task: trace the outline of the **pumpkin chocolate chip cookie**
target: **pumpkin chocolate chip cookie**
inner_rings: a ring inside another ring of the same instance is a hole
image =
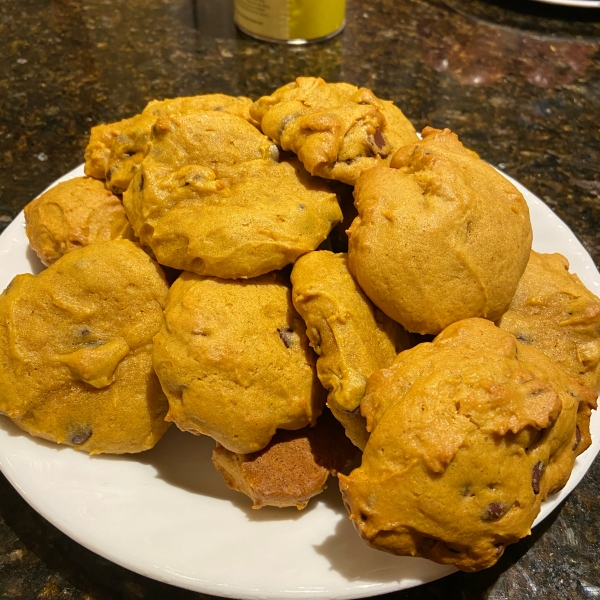
[[[239,116],[251,123],[256,124],[250,116],[249,111],[252,101],[245,97],[234,97],[223,94],[210,94],[190,97],[183,97],[159,101],[152,100],[140,114],[116,123],[101,125],[92,128],[90,140],[85,152],[85,175],[100,179],[106,179],[106,187],[116,194],[121,194],[127,189],[141,162],[151,137],[152,128],[159,117],[177,116],[202,111],[222,111]]]
[[[362,173],[354,192],[358,215],[349,230],[349,267],[367,296],[390,317],[403,325],[408,331],[423,334],[436,334],[453,322],[469,317],[499,318],[509,305],[528,260],[532,241],[532,232],[527,204],[515,187],[473,152],[465,148],[451,131],[424,128],[422,141],[404,147],[396,153],[390,167],[376,167]]]
[[[160,267],[132,242],[125,240],[114,240],[89,246],[68,253],[39,275],[18,275],[0,297],[0,411],[8,415],[23,429],[33,435],[62,444],[72,445],[91,454],[137,452],[151,448],[161,437],[168,425],[164,420],[168,405],[152,366],[152,339],[161,326],[168,288]]]
[[[250,114],[259,122],[263,132],[284,149],[295,152],[311,175],[337,180],[354,185],[362,171],[376,165],[389,163],[395,151],[402,146],[418,140],[414,128],[399,108],[390,101],[378,99],[368,88],[359,88],[347,83],[327,83],[320,78],[300,77],[293,82],[260,99],[251,107]]]
[[[336,196],[321,179],[311,177],[296,159],[281,157],[277,146],[244,119],[224,112],[206,111],[175,118],[159,118],[154,126],[150,148],[124,198],[125,209],[140,240],[152,249],[159,263],[179,269],[228,279],[253,277],[282,268],[324,241],[332,228],[343,217]]]
[[[171,287],[165,313],[166,323],[154,340],[154,367],[169,401],[167,420],[174,421],[180,429],[210,436],[231,452],[247,454],[261,450],[268,444],[277,429],[295,430],[315,423],[324,405],[325,393],[315,373],[315,356],[308,343],[304,323],[292,305],[290,289],[277,274],[272,273],[248,280],[223,280],[184,272]]]
[[[489,567],[497,561],[506,546],[527,535],[544,499],[567,483],[575,458],[590,445],[589,412],[597,405],[595,392],[571,378],[540,351],[519,343],[513,336],[482,319],[468,319],[449,326],[431,343],[424,343],[400,354],[391,367],[376,372],[369,380],[362,407],[371,434],[363,455],[362,465],[347,477],[340,475],[340,484],[350,516],[361,536],[374,548],[400,555],[420,556],[468,571]]]

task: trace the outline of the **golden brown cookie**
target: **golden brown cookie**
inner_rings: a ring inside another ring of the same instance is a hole
[[[84,170],[86,176],[104,180],[106,175],[107,170],[112,148],[117,137],[127,128],[134,124],[139,115],[134,117],[117,122],[108,124],[103,124],[92,127],[89,142],[85,150],[85,161]]]
[[[133,177],[139,168],[152,138],[152,129],[159,117],[174,117],[206,111],[220,111],[237,116],[256,126],[256,122],[250,117],[249,110],[252,102],[249,98],[228,96],[224,94],[210,94],[190,97],[183,97],[160,101],[154,100],[148,104],[141,114],[129,121],[114,140],[106,167],[106,187],[116,193],[123,193],[128,187]]]
[[[168,290],[161,268],[131,241],[114,240],[75,250],[64,256],[38,276],[18,275],[0,297],[0,412],[9,415],[24,431],[51,441],[74,446],[91,454],[137,452],[151,448],[161,437],[168,425],[164,420],[168,405],[152,366],[152,339],[162,324]]]
[[[325,393],[315,374],[315,356],[309,346],[304,323],[292,306],[290,290],[275,272],[250,280],[229,281],[200,276],[185,271],[170,289],[168,305],[165,311],[166,323],[155,338],[154,366],[169,401],[167,420],[174,421],[180,429],[194,433],[209,435],[230,451],[240,453],[256,452],[267,445],[278,428],[296,430],[315,422],[323,407]]]
[[[451,325],[434,340],[401,353],[390,368],[380,370],[370,377],[362,406],[371,434],[363,455],[362,465],[347,477],[340,475],[340,484],[351,518],[362,537],[374,548],[401,555],[420,556],[470,572],[490,566],[498,560],[506,546],[529,534],[542,500],[566,484],[576,457],[592,443],[588,431],[578,430],[586,421],[579,417],[596,406],[596,393],[573,379],[538,350],[518,343],[511,335],[483,319],[468,319]]]
[[[322,78],[300,77],[293,82],[260,99],[252,107],[249,114],[260,123],[263,132],[283,148],[296,153],[310,174],[354,185],[362,171],[379,164],[389,164],[391,157],[399,147],[418,141],[413,125],[391,101],[380,100],[368,88],[359,88],[347,83],[326,83]]]
[[[542,254],[532,251],[528,264],[508,310],[498,321],[499,326],[512,334],[522,343],[540,349],[574,378],[578,378],[590,387],[600,391],[600,299],[587,289],[575,274],[569,274],[569,264],[566,258],[559,254]]]
[[[322,180],[311,177],[295,159],[281,160],[276,146],[245,120],[225,112],[208,111],[175,118],[160,118],[155,125],[150,149],[124,198],[125,208],[136,233],[145,245],[150,246],[161,264],[201,274],[229,278],[254,277],[283,267],[319,245],[342,216],[336,197]]]
[[[364,419],[360,413],[360,403],[364,395],[367,378],[377,370],[391,365],[398,352],[409,347],[408,337],[403,328],[373,306],[354,280],[348,269],[346,254],[335,254],[325,251],[307,253],[295,263],[291,276],[294,305],[307,325],[307,334],[314,349],[319,356],[317,363],[317,371],[320,381],[328,391],[328,406],[345,427],[348,436],[361,450],[365,446],[368,436]]]
[[[78,177],[58,184],[28,204],[24,210],[27,236],[31,245],[43,263],[48,266],[65,254],[75,249],[99,242],[108,241],[112,239],[131,239],[134,235],[120,199],[107,190],[100,180],[82,177]]]
[[[532,238],[528,207],[519,191],[493,168],[463,146],[453,132],[424,128],[422,142],[402,148],[393,158],[392,167],[377,167],[363,173],[355,189],[355,201],[359,214],[349,230],[349,266],[361,287],[370,299],[390,317],[400,323],[409,331],[424,334],[438,333],[448,325],[463,318],[482,317],[495,320],[507,309],[528,260]]]
[[[229,487],[245,494],[251,498],[255,509],[265,506],[287,507],[295,506],[301,511],[312,497],[324,491],[330,474],[335,474],[351,462],[357,451],[344,434],[344,430],[328,410],[320,416],[315,427],[306,427],[296,431],[277,431],[268,446],[261,451],[249,454],[236,454],[218,444],[212,454],[212,460],[216,468],[220,471]]]

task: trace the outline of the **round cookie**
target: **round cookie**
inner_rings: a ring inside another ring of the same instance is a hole
[[[390,368],[380,370],[369,379],[362,409],[371,432],[360,467],[347,477],[339,476],[346,506],[359,533],[372,547],[399,555],[420,556],[472,572],[493,565],[508,545],[529,534],[542,500],[566,484],[576,457],[591,444],[589,430],[583,430],[590,412],[596,405],[595,392],[571,378],[538,350],[519,344],[513,336],[482,319],[468,319],[451,325],[431,343],[425,343],[401,353]]]
[[[498,321],[498,326],[511,333],[522,343],[540,349],[574,378],[578,378],[590,387],[600,392],[600,299],[587,289],[575,274],[569,274],[569,264],[566,258],[559,254],[542,254],[532,251],[526,268],[508,310]]]
[[[344,430],[328,410],[320,416],[315,427],[307,427],[294,431],[278,431],[264,450],[249,454],[239,454],[231,452],[218,443],[212,455],[212,460],[216,468],[220,471],[229,487],[245,494],[251,498],[255,509],[265,506],[287,507],[294,506],[299,510],[304,509],[310,499],[324,490],[330,474],[335,474],[350,463],[357,451],[344,434]]]
[[[137,452],[151,448],[161,437],[168,425],[164,420],[168,405],[152,366],[152,339],[163,323],[163,308],[166,303],[168,289],[161,268],[132,242],[124,239],[95,244],[70,252],[37,276],[18,274],[0,297],[0,411],[13,419],[24,431],[51,441],[74,446],[91,454]]]
[[[309,346],[304,323],[292,306],[290,291],[278,274],[272,273],[249,280],[227,281],[184,272],[171,287],[165,313],[166,323],[154,340],[154,367],[169,401],[167,420],[174,421],[180,429],[210,436],[230,451],[245,454],[261,450],[268,444],[277,429],[297,430],[315,422],[323,407],[325,395],[315,373],[315,356]]]
[[[78,177],[58,184],[28,204],[24,209],[27,238],[44,265],[48,266],[70,251],[94,243],[118,239],[131,239],[134,235],[120,199],[107,190],[99,180],[82,177]]]
[[[254,277],[283,267],[319,245],[342,216],[336,196],[321,180],[311,177],[295,159],[281,160],[276,146],[245,120],[223,112],[209,111],[175,118],[159,118],[153,130],[153,141],[141,167],[124,197],[124,205],[136,233],[145,245],[149,245],[160,263],[175,268],[228,279]]]
[[[141,113],[127,122],[126,126],[122,128],[112,143],[105,173],[106,187],[116,193],[123,193],[128,187],[133,177],[139,168],[152,138],[152,129],[159,117],[174,117],[206,111],[220,111],[237,116],[256,126],[256,122],[250,117],[249,111],[252,101],[245,97],[234,97],[223,94],[210,94],[190,97],[183,97],[160,101],[151,101]]]
[[[348,436],[354,444],[363,449],[368,439],[365,420],[360,413],[360,403],[364,395],[367,378],[378,369],[391,365],[398,352],[409,347],[408,336],[402,328],[373,305],[355,282],[348,269],[346,253],[334,254],[327,251],[316,251],[302,256],[294,265],[291,276],[294,305],[307,325],[307,334],[314,349],[319,356],[317,363],[317,373],[322,384],[329,391],[327,404],[335,416],[344,426]]]
[[[436,334],[453,322],[470,317],[483,317],[494,321],[507,309],[528,260],[532,239],[532,233],[528,208],[523,197],[514,186],[473,152],[464,148],[453,132],[424,128],[422,142],[404,147],[395,154],[391,167],[376,167],[363,173],[355,189],[355,201],[359,214],[349,230],[349,267],[369,298],[390,317],[400,323],[409,331],[422,334]]]
[[[388,164],[394,152],[403,145],[415,142],[418,138],[411,123],[391,101],[380,100],[368,88],[359,88],[347,83],[326,83],[322,78],[300,77],[293,82],[260,99],[251,107],[250,115],[259,122],[263,132],[283,148],[295,152],[310,174],[354,185],[362,171],[379,164]]]

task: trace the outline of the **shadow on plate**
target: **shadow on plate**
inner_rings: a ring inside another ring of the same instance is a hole
[[[222,476],[212,464],[211,456],[215,442],[207,436],[197,436],[182,432],[173,425],[154,448],[143,453],[128,455],[95,455],[91,460],[128,461],[135,461],[152,467],[155,471],[155,476],[169,484],[182,489],[188,492],[226,501],[243,512],[248,520],[257,522],[266,521],[296,520],[314,508],[316,504],[315,499],[302,511],[290,507],[281,509],[276,507],[264,507],[258,510],[252,508],[250,499],[244,495],[228,488]]]
[[[70,447],[53,443],[41,438],[35,437],[23,431],[9,418],[4,415],[0,414],[0,430],[4,432],[11,437],[25,437],[34,443],[56,452],[61,452],[69,450],[73,450]]]
[[[28,244],[26,251],[26,258],[29,263],[31,270],[32,275],[37,275],[46,269],[34,250]]]
[[[91,461],[132,461],[152,467],[156,477],[171,485],[191,493],[226,501],[243,512],[249,521],[257,522],[289,520],[295,521],[313,510],[320,503],[341,514],[346,514],[337,483],[337,479],[330,477],[327,490],[311,500],[306,508],[300,511],[293,507],[280,508],[267,506],[257,510],[251,508],[251,500],[244,495],[227,487],[222,476],[212,464],[211,457],[214,441],[207,436],[197,436],[182,432],[173,425],[153,449],[137,454],[111,455],[97,455],[89,457]],[[32,436],[21,430],[9,419],[0,417],[0,429],[12,437],[26,437],[32,443],[40,445],[55,452],[76,452],[72,447],[57,444]]]

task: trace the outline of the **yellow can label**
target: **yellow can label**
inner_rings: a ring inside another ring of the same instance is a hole
[[[268,39],[283,40],[303,39],[308,40],[326,37],[341,28],[344,22],[346,0],[234,0],[234,20],[246,32]]]

